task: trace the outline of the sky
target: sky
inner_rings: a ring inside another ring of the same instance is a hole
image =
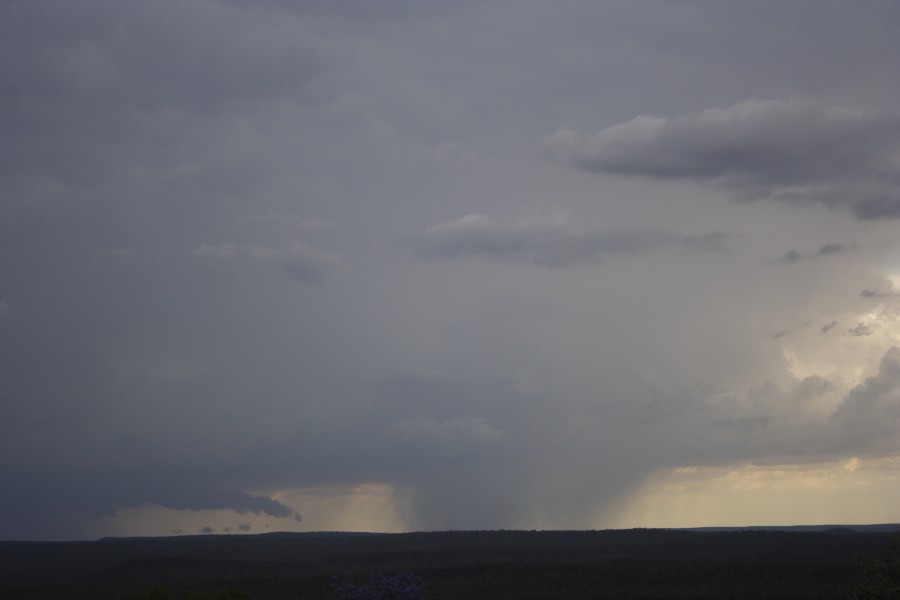
[[[0,16],[0,539],[69,540],[108,536],[316,530],[573,529],[899,522],[900,518],[900,72],[900,4],[891,0],[478,1],[4,0]]]

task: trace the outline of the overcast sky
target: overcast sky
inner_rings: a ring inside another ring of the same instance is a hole
[[[347,529],[382,531],[488,528],[582,528],[900,521],[900,142],[900,4],[892,0],[481,1],[5,0],[0,12],[0,539],[88,539],[106,535]]]

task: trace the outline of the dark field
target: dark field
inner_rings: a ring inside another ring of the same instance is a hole
[[[0,598],[124,599],[129,596],[146,598],[152,589],[163,587],[176,599],[186,594],[241,589],[253,599],[335,598],[331,585],[333,577],[351,573],[359,580],[371,573],[410,572],[425,578],[427,599],[586,598],[863,598],[890,568],[891,533],[839,531],[807,532],[781,531],[700,532],[679,530],[543,531],[446,532],[376,535],[209,536],[189,538],[158,538],[59,543],[0,543]]]

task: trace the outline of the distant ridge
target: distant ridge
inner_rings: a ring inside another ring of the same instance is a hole
[[[436,531],[389,534],[334,532],[274,533],[224,532],[220,534],[157,537],[107,538],[99,541],[0,543],[0,598],[39,600],[50,598],[114,600],[126,597],[149,598],[148,591],[164,584],[176,598],[199,590],[241,589],[254,598],[276,598],[299,591],[312,598],[333,597],[332,578],[352,574],[409,572],[428,578],[429,594],[446,598],[495,599],[499,590],[507,598],[557,597],[561,598],[630,597],[659,600],[681,596],[697,598],[732,598],[740,600],[811,598],[854,598],[868,565],[882,565],[897,526],[886,524],[878,526],[799,526],[795,527],[717,528],[707,533],[685,529],[529,530]]]
[[[251,539],[299,539],[349,537],[387,536],[396,534],[372,532],[318,531],[310,532],[272,532],[235,534],[229,533],[218,533],[160,536],[104,537],[94,541],[101,542],[158,541],[197,541]],[[732,526],[673,528],[658,528],[659,530],[719,533],[750,531],[807,532],[851,533],[887,533],[900,531],[900,523],[891,523],[887,524],[874,524],[858,525],[836,524],[779,526]]]
[[[236,539],[258,539],[262,538],[273,539],[301,539],[335,537],[354,537],[388,535],[384,533],[366,532],[320,531],[313,532],[271,532],[240,534],[221,533],[157,536],[137,536],[125,537],[111,536],[100,538],[94,541],[101,542],[155,541],[186,541]]]

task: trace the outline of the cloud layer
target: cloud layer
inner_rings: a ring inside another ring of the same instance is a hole
[[[69,3],[0,1],[0,521],[0,539],[84,539],[107,535],[236,530],[629,527],[651,523],[622,509],[660,499],[659,526],[686,524],[661,481],[693,472],[683,491],[712,489],[720,518],[738,524],[751,519],[708,479],[716,471],[751,477],[776,464],[787,473],[829,473],[816,504],[830,521],[859,516],[829,495],[866,475],[866,497],[897,498],[897,351],[900,341],[898,193],[900,6],[895,3],[621,2],[306,2],[207,0]],[[812,515],[782,486],[759,483],[785,514]],[[894,501],[878,514],[899,520]]]

